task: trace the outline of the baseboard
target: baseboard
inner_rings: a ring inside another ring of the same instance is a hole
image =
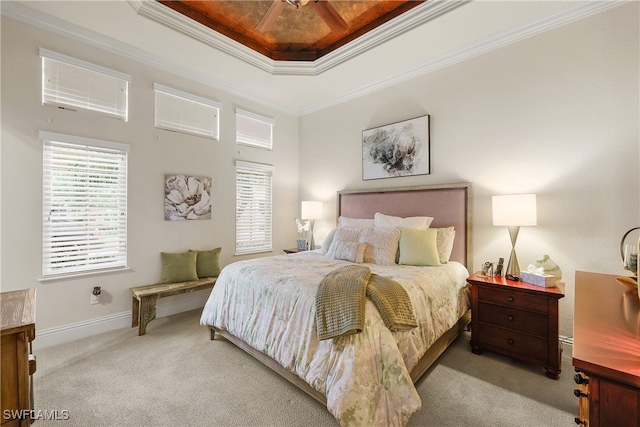
[[[33,342],[33,348],[36,350],[73,341],[113,330],[124,328],[131,328],[132,315],[130,310],[123,312],[79,322],[43,330],[36,333],[36,338]],[[171,315],[204,307],[209,294],[195,295],[178,299],[168,298],[165,301],[159,299],[156,308],[156,318],[166,317]]]

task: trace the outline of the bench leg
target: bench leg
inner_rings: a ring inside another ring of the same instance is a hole
[[[140,305],[139,301],[136,297],[132,297],[132,328],[137,326],[139,325],[140,317]]]
[[[146,331],[146,326],[150,321],[155,319],[156,315],[156,295],[150,295],[141,297],[140,306],[139,336],[145,335]]]

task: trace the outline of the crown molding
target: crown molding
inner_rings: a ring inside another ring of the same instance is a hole
[[[556,11],[538,18],[502,31],[424,61],[399,73],[387,76],[375,81],[356,88],[347,93],[301,109],[298,115],[303,116],[350,101],[429,73],[434,71],[474,57],[573,22],[588,17],[629,2],[625,0],[617,0],[597,1],[581,0]]]
[[[138,14],[156,21],[239,59],[262,70],[274,75],[317,75],[334,67],[390,39],[422,24],[471,0],[449,0],[441,1],[429,0],[394,18],[328,54],[314,61],[274,61],[234,40],[215,31],[196,21],[186,17],[178,12],[154,0],[127,0]]]
[[[126,58],[136,62],[174,74],[215,89],[261,104],[265,106],[294,116],[298,116],[298,109],[285,105],[280,104],[232,86],[206,75],[195,72],[187,68],[138,48],[102,35],[19,4],[18,2],[1,0],[0,4],[2,16],[70,39]]]

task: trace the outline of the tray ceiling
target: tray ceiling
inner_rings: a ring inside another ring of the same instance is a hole
[[[234,40],[268,58],[280,61],[314,61],[424,2],[420,1],[395,0],[391,1],[382,0],[348,1],[326,0],[284,0],[244,1],[212,0],[206,1],[178,0],[158,0],[158,2],[195,21]]]

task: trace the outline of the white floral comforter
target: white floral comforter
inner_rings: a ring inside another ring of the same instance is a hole
[[[408,332],[390,332],[372,302],[367,300],[365,330],[361,333],[324,341],[318,341],[315,323],[315,297],[318,286],[326,274],[349,262],[329,259],[318,250],[237,262],[226,266],[221,273],[202,313],[201,324],[214,326],[227,331],[274,359],[327,397],[327,407],[342,426],[404,426],[412,414],[420,408],[421,401],[409,374],[430,345],[443,333],[454,325],[458,319],[470,306],[465,290],[468,273],[463,265],[453,262],[437,267],[386,266],[367,264],[373,273],[392,278],[404,286],[411,299],[419,326]]]

